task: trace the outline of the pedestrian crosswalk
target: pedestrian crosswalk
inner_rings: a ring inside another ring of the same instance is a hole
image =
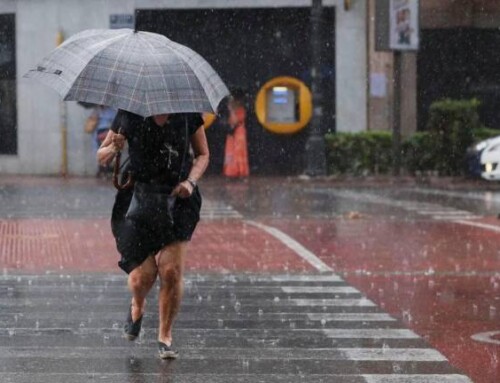
[[[362,203],[371,203],[399,208],[419,215],[424,218],[440,221],[454,221],[473,220],[481,217],[469,211],[463,209],[459,209],[435,203],[392,198],[377,194],[374,192],[365,191],[345,190],[318,189],[316,190],[308,190],[313,193],[325,193],[340,198],[353,200]]]
[[[149,298],[141,336],[136,343],[130,343],[121,337],[121,325],[128,306],[129,298],[123,275],[5,275],[0,277],[0,300],[3,308],[0,314],[0,381],[9,383],[34,382],[87,382],[92,381],[115,382],[267,382],[411,383],[471,383],[469,379],[450,364],[444,355],[429,346],[420,336],[386,313],[336,274],[277,275],[249,274],[189,274],[185,281],[185,294],[174,332],[175,344],[182,358],[172,363],[161,361],[156,357],[156,328],[158,324],[156,305],[157,287],[153,288]]]
[[[221,200],[215,200],[204,198],[201,211],[201,218],[209,220],[218,219],[241,219],[243,216],[230,205]]]

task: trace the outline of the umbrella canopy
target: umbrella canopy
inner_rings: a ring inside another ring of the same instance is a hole
[[[215,112],[221,100],[230,93],[214,69],[198,54],[186,46],[176,43],[161,35],[147,32],[138,32],[127,28],[117,30],[88,30],[74,35],[40,62],[38,66],[27,73],[23,77],[36,79],[58,91],[65,100],[105,105],[125,110],[146,117],[153,115],[169,113]]]

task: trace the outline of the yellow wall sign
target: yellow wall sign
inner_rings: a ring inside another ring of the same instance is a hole
[[[295,133],[303,129],[310,121],[312,114],[312,98],[310,90],[303,82],[295,78],[289,77],[277,77],[265,83],[258,93],[255,105],[256,114],[259,121],[266,129],[274,133],[281,134],[288,134]]]
[[[203,112],[202,117],[204,121],[204,128],[207,129],[213,124],[216,119],[216,115],[212,113],[204,113]]]

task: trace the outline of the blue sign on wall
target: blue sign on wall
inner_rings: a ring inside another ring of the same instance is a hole
[[[111,15],[110,16],[110,29],[116,29],[127,28],[134,29],[135,25],[134,15],[132,14],[113,14]]]

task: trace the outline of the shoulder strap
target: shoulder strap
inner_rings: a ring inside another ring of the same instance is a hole
[[[189,137],[188,120],[187,115],[184,116],[185,124],[185,145],[183,153],[183,156],[180,169],[179,172],[178,182],[179,184],[182,180],[181,179],[185,164],[187,155],[189,148]]]

